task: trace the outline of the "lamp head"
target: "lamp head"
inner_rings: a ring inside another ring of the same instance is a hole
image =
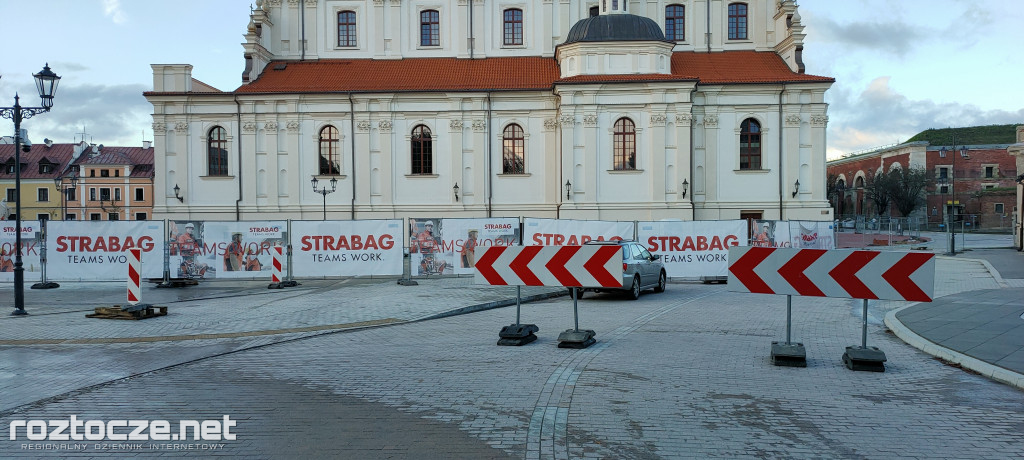
[[[48,110],[53,106],[53,99],[58,85],[61,78],[50,69],[47,63],[41,71],[33,75],[36,82],[36,86],[42,102],[42,107]]]

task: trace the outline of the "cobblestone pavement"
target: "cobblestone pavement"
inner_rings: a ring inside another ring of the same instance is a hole
[[[700,457],[869,458],[1010,458],[1024,452],[1024,392],[948,365],[901,342],[875,320],[869,324],[868,344],[882,349],[888,357],[885,373],[851,372],[839,361],[845,346],[861,343],[860,301],[795,297],[793,339],[806,344],[808,368],[777,367],[770,365],[769,344],[785,335],[785,297],[726,292],[722,286],[676,283],[664,294],[647,294],[634,303],[612,295],[589,296],[580,302],[580,327],[597,330],[598,344],[582,350],[556,348],[557,333],[573,324],[571,301],[565,297],[524,305],[522,320],[540,326],[539,340],[524,347],[495,347],[498,329],[515,318],[514,308],[502,308],[447,318],[320,335],[192,361],[0,411],[0,427],[14,420],[80,419],[219,420],[226,414],[236,421],[237,441],[197,442],[188,450],[176,450],[156,442],[127,443],[53,452],[29,450],[25,439],[0,441],[0,456],[149,456],[216,455],[261,458],[328,456],[351,458],[661,458]],[[937,292],[1001,287],[979,262],[944,257],[937,265]],[[40,350],[67,348],[87,360],[90,351],[135,347],[124,344],[92,345],[39,345]],[[187,340],[145,343],[151,353],[185,353]],[[870,303],[872,318],[880,319],[888,303]],[[193,341],[231,349],[236,340]],[[428,295],[436,302],[459,289]],[[63,373],[86,374],[69,363]]]
[[[168,306],[169,315],[140,321],[104,320],[84,317],[96,306],[123,303],[124,292],[114,283],[67,283],[57,290],[26,292],[28,317],[0,316],[0,385],[5,389],[0,402],[0,411],[88,386],[198,359],[327,332],[423,319],[458,308],[504,304],[515,298],[515,287],[474,286],[471,278],[437,278],[419,280],[420,286],[399,286],[392,280],[304,281],[301,287],[282,290],[268,290],[265,283],[207,283],[199,289],[145,289],[142,300]],[[559,288],[523,288],[523,298],[563,293]]]

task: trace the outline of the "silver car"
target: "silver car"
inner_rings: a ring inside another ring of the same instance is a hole
[[[651,289],[658,293],[665,292],[667,277],[660,255],[652,255],[645,246],[634,241],[619,240],[617,241],[588,241],[585,245],[616,245],[622,247],[623,264],[624,268],[622,288],[616,288],[568,288],[571,296],[573,289],[577,290],[577,298],[582,298],[584,291],[601,292],[625,292],[630,299],[634,300],[638,299],[642,290]]]

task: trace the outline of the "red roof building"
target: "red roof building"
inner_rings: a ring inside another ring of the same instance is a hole
[[[655,219],[710,220],[745,218],[832,220],[824,183],[827,112],[824,96],[834,79],[805,74],[802,59],[804,27],[795,1],[754,0],[740,4],[713,3],[707,19],[693,6],[607,2],[589,8],[582,2],[460,2],[435,9],[399,2],[354,1],[339,5],[324,0],[302,3],[308,21],[297,21],[298,6],[292,2],[260,2],[253,11],[243,45],[244,69],[239,88],[222,92],[191,78],[191,65],[154,65],[154,88],[144,94],[154,106],[156,216],[218,219],[335,218],[528,216],[610,220]],[[313,178],[337,181],[337,192],[326,199],[306,185]]]

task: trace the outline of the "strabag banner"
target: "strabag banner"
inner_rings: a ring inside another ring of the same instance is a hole
[[[491,218],[489,219],[442,219],[441,234],[441,241],[438,247],[439,253],[434,257],[441,256],[445,262],[453,267],[452,272],[456,274],[474,274],[475,261],[487,246],[511,246],[519,244],[519,218]]]
[[[177,277],[198,279],[213,278],[221,279],[258,278],[270,278],[272,269],[273,247],[279,243],[284,248],[288,243],[287,225],[285,221],[229,222],[203,221],[175,221],[169,228],[169,237],[172,242],[169,248],[172,277],[177,272]],[[287,260],[282,260],[283,270],[287,270]]]
[[[752,224],[750,245],[756,247],[781,247],[807,249],[835,249],[835,240],[831,222],[807,221],[785,221],[757,220]]]
[[[23,274],[26,281],[36,281],[41,279],[41,246],[40,223],[36,221],[22,221],[21,233]],[[0,281],[13,281],[14,264],[16,257],[16,220],[5,221],[0,222],[0,274]]]
[[[142,276],[148,278],[163,277],[163,223],[158,221],[50,221],[47,230],[47,276],[53,280],[126,280],[128,276],[128,263],[127,250],[139,247],[142,251]]]
[[[358,221],[292,221],[293,275],[297,277],[394,275],[403,275],[403,220],[362,220]]]
[[[679,221],[639,222],[638,240],[654,254],[660,254],[668,276],[677,277],[728,276],[728,248],[734,246],[745,246],[748,239],[746,220],[734,221]]]
[[[524,220],[524,245],[542,245],[546,246],[581,245],[588,241],[595,240],[605,241],[610,240],[632,240],[634,233],[634,222],[567,220],[528,218]]]

